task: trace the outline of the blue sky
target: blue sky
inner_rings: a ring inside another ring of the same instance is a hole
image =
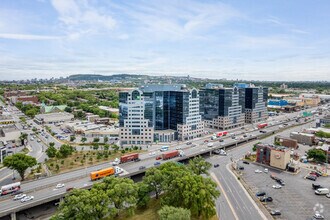
[[[111,74],[116,73],[137,73],[155,75],[188,75],[198,77],[257,80],[330,80],[330,1],[278,0],[269,1],[261,0],[249,1],[243,0],[205,1],[171,0],[167,1],[155,0],[116,0],[0,0],[0,73],[2,80],[57,77],[81,73]]]

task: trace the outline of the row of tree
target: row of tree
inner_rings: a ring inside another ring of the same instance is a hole
[[[216,187],[216,184],[208,177],[204,177],[199,174],[208,174],[208,170],[212,165],[200,157],[198,157],[190,161],[189,166],[184,166],[180,164],[172,162],[165,163],[158,167],[151,168],[147,170],[142,182],[135,183],[130,179],[111,176],[106,178],[100,183],[94,184],[91,190],[76,189],[66,196],[63,202],[61,202],[58,211],[52,218],[53,220],[68,219],[102,219],[106,218],[113,219],[117,217],[121,214],[133,215],[136,208],[142,209],[147,208],[150,200],[150,195],[155,195],[155,199],[161,199],[162,208],[159,212],[160,219],[164,220],[175,219],[189,220],[191,216],[199,217],[204,219],[208,219],[216,214],[215,205],[215,201],[220,194]]]
[[[55,143],[51,142],[50,141],[49,146],[46,151],[46,153],[49,158],[53,158],[55,157],[59,159],[61,158],[65,158],[72,154],[75,150],[71,145],[64,144],[58,149],[55,148]]]

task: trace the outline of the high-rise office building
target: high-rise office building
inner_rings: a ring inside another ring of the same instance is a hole
[[[268,88],[258,87],[247,87],[249,88],[245,88],[245,122],[248,123],[254,123],[266,120],[268,116],[267,105],[268,92]]]
[[[224,88],[220,85],[217,86],[213,85],[209,86],[208,84],[205,88],[200,91],[200,111],[204,120],[206,126],[213,128],[220,129],[224,130],[244,125],[245,121],[245,116],[244,112],[245,104],[245,90],[236,87],[232,88]]]
[[[143,107],[143,112],[140,112],[140,117],[143,122],[147,124],[148,129],[152,128],[153,137],[152,141],[161,142],[170,142],[174,140],[187,140],[202,136],[204,131],[204,127],[199,110],[199,92],[195,89],[188,89],[183,85],[146,85],[139,89],[140,100],[139,105]],[[125,102],[127,93],[121,91],[120,95],[120,123],[121,131],[126,126],[131,124],[125,124],[121,122],[125,119],[124,107],[130,108],[133,106],[128,106]]]
[[[151,121],[145,118],[145,107],[144,98],[142,95],[142,91],[136,89],[136,90],[127,91],[119,93],[119,124],[120,130],[119,135],[122,145],[147,145],[152,143],[154,139],[154,132]]]

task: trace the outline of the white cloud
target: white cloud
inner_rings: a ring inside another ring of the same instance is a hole
[[[59,19],[63,24],[65,29],[68,33],[68,35],[73,35],[74,33],[75,37],[80,37],[81,34],[103,32],[107,30],[111,30],[115,28],[116,22],[111,15],[103,13],[98,8],[91,5],[86,1],[66,0],[52,0],[51,2],[54,8],[59,14]]]
[[[0,38],[6,39],[23,40],[56,40],[64,38],[60,36],[50,36],[40,35],[22,34],[14,34],[4,33],[0,33]]]
[[[276,49],[293,47],[293,42],[288,37],[284,36],[280,36],[274,35],[276,36],[261,36],[263,37],[257,36],[238,36],[235,42],[230,46],[233,46],[239,49]]]

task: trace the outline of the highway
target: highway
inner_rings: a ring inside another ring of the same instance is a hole
[[[22,184],[22,191],[27,192],[28,195],[33,195],[36,199],[27,203],[21,203],[17,201],[13,201],[10,199],[5,199],[1,201],[0,213],[0,217],[5,215],[15,210],[23,210],[34,203],[37,203],[43,200],[65,192],[65,188],[73,186],[78,188],[85,187],[92,184],[88,176],[89,172],[102,168],[109,167],[110,163],[107,163],[87,168],[53,176],[47,178],[29,182]],[[204,142],[204,138],[194,140],[195,147],[182,143],[176,146],[177,147],[182,148],[187,156],[196,155],[202,153],[206,153],[216,148],[223,147],[245,140],[234,140],[229,137],[227,137],[224,142],[214,141],[213,147],[208,147]],[[147,168],[154,166],[155,156],[150,156],[147,154],[142,154],[140,157],[142,161],[123,164],[121,166],[127,173],[138,172],[139,166],[144,166]],[[279,126],[273,126],[262,129],[270,133],[278,130]],[[55,191],[54,188],[57,183],[65,183],[67,187]],[[259,130],[255,130],[247,134],[255,136],[260,135]],[[175,158],[173,160],[177,160],[180,158]]]

